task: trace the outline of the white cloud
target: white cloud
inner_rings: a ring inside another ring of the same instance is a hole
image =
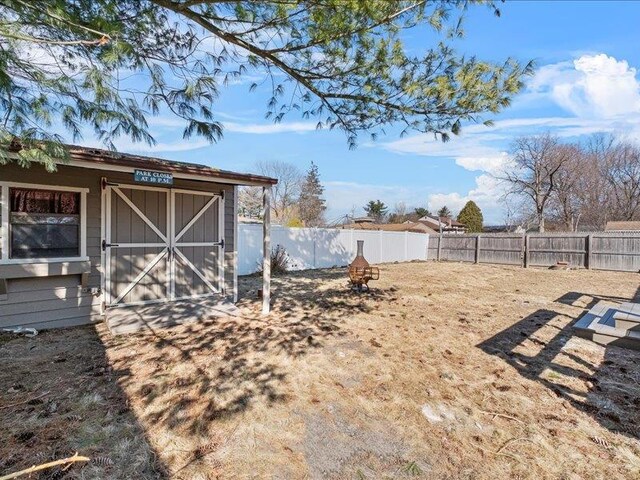
[[[490,156],[480,156],[458,157],[454,160],[456,164],[470,171],[480,171],[489,172],[495,174],[500,173],[509,164],[509,157],[507,152],[502,152],[498,155]]]
[[[468,200],[468,196],[463,196],[456,192],[451,193],[437,193],[429,195],[428,200],[428,207],[431,212],[436,212],[444,206],[447,206],[454,216],[457,214]]]
[[[534,92],[548,95],[561,107],[579,117],[608,118],[626,114],[637,114],[640,110],[640,85],[636,77],[636,69],[629,66],[628,62],[603,54],[583,55],[572,62],[562,62],[541,67],[530,84],[529,89]]]
[[[241,133],[256,134],[296,133],[303,133],[317,130],[316,123],[310,122],[294,122],[282,123],[260,124],[244,124],[232,122],[227,122],[223,124],[226,131]]]
[[[136,153],[144,155],[151,155],[160,152],[174,152],[189,151],[207,147],[211,145],[206,139],[190,139],[186,140],[180,139],[173,142],[159,142],[152,146],[142,142],[134,142],[127,138],[120,138],[113,142],[117,150],[121,152]],[[100,141],[94,138],[90,138],[86,140],[79,142],[80,145],[88,147],[105,148],[105,145]]]
[[[428,206],[430,210],[435,211],[446,205],[455,216],[469,200],[473,200],[480,208],[483,212],[485,223],[498,223],[501,221],[500,202],[504,194],[504,187],[500,180],[489,174],[482,174],[475,178],[476,186],[466,194],[460,194],[459,192],[443,193],[436,193],[428,195]]]
[[[490,142],[502,140],[504,136],[496,130],[491,131],[488,127],[484,127],[482,143],[478,142],[476,126],[474,125],[465,129],[461,135],[453,138],[447,142],[443,142],[429,134],[417,134],[389,142],[379,143],[368,143],[364,146],[372,147],[370,146],[379,147],[394,153],[423,155],[432,157],[485,156],[492,156],[500,152],[490,145]]]
[[[482,174],[476,178],[476,187],[470,191],[468,195],[469,199],[475,201],[481,208],[488,209],[498,207],[505,192],[505,186],[502,181],[489,174]]]
[[[636,78],[636,69],[629,66],[628,62],[603,54],[591,55],[583,55],[573,61],[566,61],[541,67],[528,85],[528,92],[539,100],[549,99],[574,116],[555,116],[498,120],[491,128],[476,123],[463,128],[462,134],[444,143],[427,134],[420,134],[376,145],[394,153],[413,154],[428,156],[455,158],[460,166],[483,170],[477,166],[484,164],[490,172],[509,143],[517,136],[534,134],[549,130],[560,137],[569,138],[599,132],[610,132],[630,135],[640,138],[640,84]]]
[[[167,113],[156,116],[148,116],[147,121],[148,125],[153,128],[171,129],[182,128],[186,127],[188,122],[185,120],[175,115],[168,113]],[[245,110],[231,114],[221,111],[214,111],[214,119],[232,120],[233,125],[243,125],[240,122],[246,121],[258,114],[258,110]],[[223,120],[223,126],[227,125]]]
[[[147,118],[147,122],[150,127],[154,127],[167,128],[172,129],[180,127],[184,128],[187,124],[186,120],[182,119],[177,116],[152,116]]]
[[[494,121],[492,128],[481,125],[470,125],[463,129],[461,134],[444,143],[427,134],[418,134],[389,142],[377,144],[367,143],[368,147],[379,147],[394,153],[419,155],[433,157],[462,158],[465,163],[482,162],[492,163],[502,156],[512,140],[517,137],[550,131],[561,138],[570,138],[600,132],[630,133],[640,131],[640,110],[637,115],[627,115],[622,118],[601,118],[551,117],[517,118]]]

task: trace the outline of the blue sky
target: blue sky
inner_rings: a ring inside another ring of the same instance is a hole
[[[484,211],[486,223],[503,223],[504,217],[500,187],[492,175],[506,164],[509,144],[515,137],[548,130],[570,141],[593,132],[606,131],[640,138],[640,86],[636,70],[640,63],[640,30],[636,27],[640,17],[640,2],[569,2],[513,1],[502,5],[502,18],[497,18],[484,8],[470,8],[466,23],[466,37],[458,46],[459,50],[483,59],[500,61],[510,56],[524,62],[534,59],[537,68],[535,76],[527,80],[527,88],[515,98],[511,107],[494,117],[495,127],[467,125],[461,135],[444,144],[427,135],[412,134],[401,139],[394,131],[372,143],[364,134],[356,151],[349,151],[345,136],[337,131],[315,131],[316,121],[289,116],[279,125],[264,119],[268,92],[259,90],[249,94],[249,81],[223,88],[214,109],[218,120],[225,125],[224,139],[212,146],[197,138],[182,140],[180,123],[168,116],[150,118],[151,131],[159,144],[152,148],[123,139],[116,143],[119,150],[205,164],[231,170],[251,172],[259,160],[281,160],[295,164],[305,171],[313,160],[318,166],[326,191],[329,221],[350,212],[362,213],[362,206],[370,199],[380,199],[391,207],[402,201],[409,207],[426,206],[434,210],[446,204],[456,213],[469,198],[475,200]],[[419,50],[425,39],[411,33],[407,38],[408,46]],[[85,138],[84,144],[96,145],[92,138]]]

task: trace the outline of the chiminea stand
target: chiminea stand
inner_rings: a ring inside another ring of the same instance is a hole
[[[349,275],[350,281],[352,288],[357,290],[358,292],[367,291],[369,290],[368,282],[371,280],[379,280],[379,267],[366,267],[362,268],[354,267],[349,267]]]
[[[368,291],[369,289],[368,282],[372,280],[379,280],[379,267],[371,267],[368,262],[364,257],[363,252],[363,247],[364,241],[358,239],[357,244],[357,253],[356,257],[349,266],[349,277],[352,288],[360,292],[364,290]]]

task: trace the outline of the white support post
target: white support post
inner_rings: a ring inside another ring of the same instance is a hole
[[[0,260],[9,260],[9,186],[7,182],[0,185],[1,190],[0,194],[1,222],[1,239],[2,243],[1,248],[1,255]]]
[[[100,186],[101,184],[100,197],[100,240],[106,244],[106,187],[106,177],[101,177]],[[106,288],[106,280],[105,276],[107,268],[106,259],[106,248],[100,248],[100,279],[101,313],[105,314],[106,300],[105,294]]]
[[[271,203],[271,186],[263,187],[263,278],[262,301],[262,314],[267,315],[270,311],[271,267],[270,213]]]
[[[168,268],[168,297],[171,301],[175,299],[175,273],[176,275],[175,264],[176,260],[175,253],[175,197],[176,193],[174,189],[170,189],[167,193],[167,202],[168,222],[167,226],[168,250],[167,264]]]
[[[104,267],[105,271],[104,273],[105,281],[104,299],[106,306],[110,305],[112,300],[111,265],[112,262],[111,257],[112,253],[111,248],[105,245],[104,254]],[[112,209],[112,194],[110,186],[106,186],[104,190],[105,210],[104,217],[105,233],[103,239],[107,245],[111,243],[111,235],[112,219],[111,215]]]
[[[233,223],[234,233],[233,266],[233,302],[237,304],[238,298],[238,264],[239,242],[239,233],[238,210],[238,187],[234,185],[233,192],[234,199],[233,210]]]
[[[219,205],[218,218],[218,229],[219,239],[222,243],[218,250],[219,272],[218,271],[219,283],[218,287],[223,296],[227,297],[228,293],[225,275],[226,251],[226,246],[225,239],[226,235],[225,226],[225,196],[224,194],[217,199]]]

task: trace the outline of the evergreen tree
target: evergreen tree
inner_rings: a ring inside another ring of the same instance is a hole
[[[251,84],[251,89],[267,93],[266,116],[276,122],[295,113],[318,120],[318,128],[340,129],[345,133],[350,147],[355,147],[359,134],[376,135],[393,126],[404,132],[433,133],[444,140],[460,132],[462,123],[485,121],[484,114],[496,114],[510,104],[510,99],[524,87],[524,77],[533,73],[532,65],[505,58],[485,62],[464,48],[464,54],[455,50],[464,32],[462,19],[471,6],[482,3],[498,15],[497,2],[353,0],[294,1],[272,0],[1,0],[0,5],[0,137],[0,164],[13,160],[26,167],[35,160],[54,170],[56,159],[66,156],[62,132],[75,139],[90,131],[110,149],[119,136],[150,144],[156,141],[149,131],[149,116],[169,113],[181,120],[184,139],[197,135],[213,143],[222,137],[223,127],[215,113],[215,102],[224,86],[242,77],[268,77],[270,81]],[[428,39],[417,56],[404,42],[407,29],[415,36]],[[134,89],[128,79],[135,75],[145,79]],[[18,151],[14,158],[2,153],[10,145]]]
[[[324,216],[326,209],[326,203],[323,197],[324,188],[321,184],[317,165],[312,162],[310,167],[303,181],[299,201],[299,209],[300,219],[306,227],[316,227],[324,225],[325,221]]]
[[[418,207],[414,209],[414,211],[415,215],[419,218],[421,218],[425,216],[430,215],[430,211],[426,208],[422,207]]]
[[[448,207],[445,205],[437,213],[439,217],[451,217],[452,215],[452,214]]]
[[[466,225],[468,233],[478,233],[482,231],[483,221],[483,217],[482,213],[480,209],[474,201],[468,201],[462,209],[459,214],[457,220],[462,223]]]
[[[376,223],[382,223],[387,215],[388,208],[382,201],[378,200],[372,201],[367,202],[369,203],[363,208],[369,217],[373,218]]]

